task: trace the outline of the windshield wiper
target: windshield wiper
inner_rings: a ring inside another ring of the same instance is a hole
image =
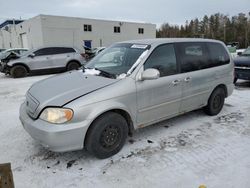
[[[98,68],[94,68],[99,71],[100,71],[100,75],[102,75],[109,78],[113,78],[116,79],[116,75],[100,69]]]

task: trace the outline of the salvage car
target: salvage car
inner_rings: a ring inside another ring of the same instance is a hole
[[[150,40],[139,40],[116,43],[92,59],[82,70],[72,71],[43,80],[33,84],[26,94],[26,99],[20,108],[20,119],[24,128],[34,139],[39,141],[42,145],[50,150],[58,152],[77,150],[84,148],[98,158],[107,158],[119,152],[123,146],[128,135],[132,134],[134,130],[150,125],[193,110],[203,108],[208,115],[217,115],[223,107],[225,98],[231,95],[234,87],[233,80],[233,70],[234,66],[226,47],[223,43],[215,40],[201,39],[152,39]]]
[[[246,80],[250,80],[250,48],[249,46],[246,50],[241,53],[235,59],[234,57],[235,69],[235,74],[234,83],[236,83],[238,79]]]
[[[29,51],[18,58],[14,60],[11,60],[7,62],[1,62],[0,67],[0,71],[6,74],[10,74],[12,77],[17,78],[24,77],[31,73],[40,73],[57,72],[73,70],[77,69],[82,66],[85,62],[85,58],[75,49],[71,47],[44,47]]]

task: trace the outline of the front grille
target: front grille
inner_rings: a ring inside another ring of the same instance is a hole
[[[28,114],[29,114],[32,118],[34,114],[39,105],[39,101],[34,98],[30,93],[27,93],[26,98],[25,104],[26,106],[26,110]]]

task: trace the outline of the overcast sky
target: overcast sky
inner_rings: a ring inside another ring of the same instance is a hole
[[[250,0],[170,0],[98,0],[21,0],[0,0],[0,23],[7,19],[20,19],[18,18],[27,19],[40,14],[68,16],[102,19],[118,20],[125,21],[136,21],[154,23],[159,26],[162,23],[167,22],[173,24],[184,24],[186,20],[189,20],[197,17],[202,18],[205,14],[210,15],[218,12],[232,16],[242,12],[247,14],[250,10]]]

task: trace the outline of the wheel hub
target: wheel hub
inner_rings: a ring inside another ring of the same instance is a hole
[[[101,142],[103,147],[108,148],[106,147],[110,147],[116,144],[118,140],[119,135],[119,131],[117,127],[113,126],[109,125],[111,126],[106,127],[102,133],[101,138]]]
[[[218,95],[216,95],[214,99],[213,104],[214,108],[216,108],[216,109],[220,107],[221,103],[221,97]]]

